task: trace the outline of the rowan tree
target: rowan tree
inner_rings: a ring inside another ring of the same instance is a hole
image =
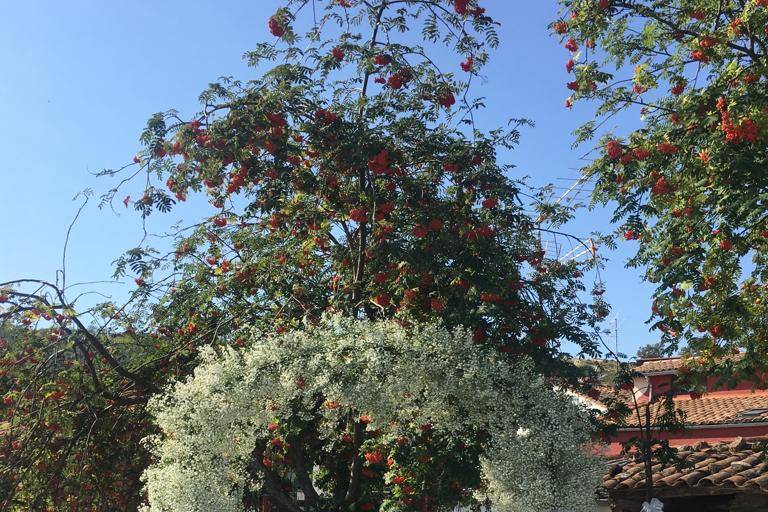
[[[731,381],[759,376],[768,363],[765,357],[768,314],[764,298],[768,241],[765,193],[766,57],[768,6],[763,0],[664,0],[660,1],[562,0],[565,15],[551,25],[572,55],[565,67],[574,74],[567,106],[582,100],[597,102],[596,119],[577,131],[577,144],[599,137],[599,153],[583,170],[584,176],[595,179],[595,202],[615,206],[613,221],[620,227],[614,236],[638,247],[628,266],[645,268],[645,278],[656,286],[650,321],[661,333],[665,350],[673,351],[684,341],[704,374],[719,371]],[[600,128],[624,110],[641,114],[637,129],[611,134]],[[724,357],[736,351],[745,351],[745,358],[723,364]]]
[[[146,216],[197,193],[208,195],[211,213],[178,241],[174,264],[188,277],[176,283],[163,318],[174,330],[191,322],[198,331],[235,318],[234,334],[238,324],[282,331],[330,310],[377,319],[405,312],[417,319],[439,315],[450,326],[471,326],[479,344],[487,341],[508,352],[529,354],[546,367],[558,363],[558,343],[568,339],[591,353],[597,345],[582,328],[604,313],[604,303],[591,308],[575,299],[581,289],[579,263],[547,260],[538,240],[540,230],[522,209],[521,186],[508,165],[496,162],[496,152],[518,141],[518,129],[481,132],[473,123],[473,112],[482,105],[469,96],[468,85],[488,58],[484,48],[496,45],[495,25],[483,9],[461,2],[382,2],[376,4],[332,2],[318,26],[339,23],[341,33],[315,44],[316,26],[305,39],[292,33],[293,13],[280,9],[269,21],[278,42],[262,45],[248,55],[253,64],[266,57],[282,63],[249,84],[224,80],[203,93],[204,110],[191,120],[182,120],[173,112],[154,116],[142,138],[148,149],[137,158],[137,171],[148,179],[143,196],[132,204]],[[419,30],[426,41],[451,47],[461,55],[448,63],[453,69],[441,73],[433,50],[393,40],[399,33]],[[160,263],[140,247],[119,263],[156,268]]]
[[[45,511],[64,510],[136,510],[141,501],[140,471],[149,463],[148,452],[139,448],[139,441],[154,431],[145,407],[149,392],[158,390],[170,366],[164,365],[152,368],[156,375],[140,368],[158,354],[146,341],[107,322],[86,326],[82,323],[91,318],[88,309],[75,312],[63,296],[55,300],[51,292],[67,288],[60,284],[20,280],[7,290],[0,313],[0,389],[2,393],[0,425],[0,509]]]

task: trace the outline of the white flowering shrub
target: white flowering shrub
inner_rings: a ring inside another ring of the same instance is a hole
[[[263,495],[282,510],[368,510],[449,509],[459,505],[483,504],[509,511],[591,510],[600,467],[589,453],[589,429],[581,409],[565,395],[551,389],[524,358],[513,363],[490,348],[474,344],[470,333],[433,325],[405,328],[394,322],[367,322],[332,317],[304,330],[269,336],[254,332],[251,347],[243,350],[205,351],[195,374],[149,404],[162,433],[146,441],[157,460],[144,474],[148,501],[145,512],[236,512],[252,510]]]

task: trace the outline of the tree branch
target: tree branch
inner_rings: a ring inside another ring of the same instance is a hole
[[[355,421],[353,437],[353,450],[354,456],[350,472],[350,480],[347,492],[345,498],[345,502],[350,505],[357,501],[359,497],[360,487],[360,480],[362,469],[362,459],[359,452],[361,446],[364,439],[365,424],[360,421]]]

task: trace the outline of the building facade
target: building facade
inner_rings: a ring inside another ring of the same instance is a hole
[[[632,391],[627,391],[625,401],[640,410],[650,409],[650,417],[657,413],[660,404],[653,400],[655,396],[672,393],[674,408],[683,414],[684,429],[677,431],[658,430],[650,423],[654,439],[667,440],[677,451],[676,461],[664,464],[655,461],[650,469],[654,495],[664,503],[664,512],[747,512],[768,511],[768,462],[765,457],[768,444],[768,391],[755,388],[752,382],[744,381],[728,387],[720,386],[715,378],[707,379],[705,391],[687,392],[678,381],[681,371],[686,371],[682,358],[662,358],[641,361],[637,367]],[[604,478],[604,494],[609,497],[607,503],[613,512],[638,512],[645,498],[648,469],[642,460],[621,452],[625,442],[640,435],[645,415],[633,414],[618,424],[618,433],[608,441],[604,454],[608,461],[608,469]]]

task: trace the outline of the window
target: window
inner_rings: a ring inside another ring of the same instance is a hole
[[[742,411],[739,415],[743,417],[755,417],[768,413],[768,408],[753,408],[755,409],[750,409]]]

